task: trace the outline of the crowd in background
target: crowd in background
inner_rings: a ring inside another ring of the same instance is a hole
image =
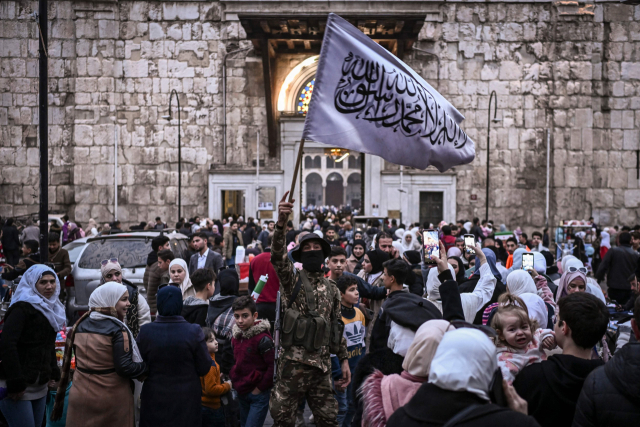
[[[322,264],[324,275],[335,283],[339,293],[353,381],[344,385],[338,360],[331,361],[339,426],[444,425],[456,417],[460,426],[509,425],[576,426],[631,425],[640,421],[640,310],[638,294],[640,227],[594,227],[565,237],[573,246],[553,251],[554,239],[546,229],[528,235],[517,228],[504,241],[500,235],[507,227],[476,219],[436,224],[406,224],[373,220],[363,225],[354,222],[350,209],[308,209],[297,228],[290,220],[283,229],[289,252],[311,232],[330,245],[331,251]],[[274,328],[279,277],[270,259],[276,222],[232,217],[216,220],[198,217],[182,219],[171,230],[159,217],[130,229],[164,231],[152,240],[143,283],[146,293],[142,296],[126,278],[117,258],[101,262],[101,285],[91,294],[88,311],[73,325],[68,325],[60,298],[64,276],[72,271],[61,246],[82,237],[123,232],[118,221],[100,226],[91,219],[85,229],[65,216],[62,227],[50,225],[49,257],[61,256],[62,269],[40,265],[38,250],[39,228],[28,220],[20,230],[10,218],[3,223],[1,241],[6,263],[3,279],[22,277],[5,316],[0,349],[0,409],[10,426],[41,426],[47,398],[51,403],[46,425],[131,425],[137,420],[141,426],[258,426],[265,423],[273,384]],[[441,256],[424,260],[422,230],[438,230]],[[189,251],[180,259],[170,250],[168,233],[174,230],[188,236]],[[62,330],[67,343],[61,368],[55,361],[55,339]],[[239,265],[249,263],[247,283],[241,286]],[[533,269],[523,270],[524,253],[533,253]],[[292,424],[303,425],[303,401]],[[465,246],[464,235],[473,235],[477,246]]]

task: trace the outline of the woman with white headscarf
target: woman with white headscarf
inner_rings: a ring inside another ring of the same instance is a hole
[[[416,233],[412,230],[408,230],[403,233],[403,236],[401,240],[401,244],[404,251],[413,250],[420,250],[421,246],[419,242],[416,237]]]
[[[490,301],[493,295],[497,281],[489,266],[485,255],[480,249],[478,244],[476,251],[479,264],[479,278],[473,291],[469,292],[461,293],[460,297],[465,320],[470,323],[473,323],[477,313],[482,307]],[[451,280],[455,280],[456,275],[452,265],[447,262],[447,258],[441,243],[441,259],[437,260],[438,268],[431,268],[428,272],[423,268],[423,277],[427,275],[426,289],[427,299],[431,302],[442,312],[442,302],[439,289],[442,283],[439,277],[448,268],[451,274]]]
[[[60,284],[55,271],[41,264],[36,264],[26,270],[12,298],[10,306],[5,316],[0,345],[0,387],[7,393],[0,402],[0,410],[11,427],[40,427],[43,421],[48,384],[52,384],[60,378],[60,371],[57,365],[55,353],[56,334],[63,328],[66,321],[64,306],[59,302]]]
[[[185,261],[180,258],[175,258],[169,265],[170,285],[177,286],[181,291],[183,296],[183,300],[190,296],[196,296],[196,292],[190,280],[188,267]]]
[[[101,285],[108,282],[114,282],[122,284],[127,287],[130,305],[126,314],[125,322],[133,334],[135,339],[138,334],[141,326],[151,322],[150,308],[144,296],[139,293],[137,286],[124,278],[123,271],[117,259],[113,258],[101,261]]]
[[[76,359],[76,368],[69,397],[66,424],[70,426],[80,426],[105,427],[134,425],[134,403],[130,380],[139,378],[146,374],[147,366],[143,361],[132,333],[123,321],[130,304],[126,286],[115,282],[108,282],[94,290],[89,299],[89,310],[76,323],[67,338],[62,376],[56,396],[52,419],[57,420],[61,416],[64,403],[64,397],[69,379],[72,350]]]
[[[442,426],[460,413],[460,418],[454,425],[481,427],[488,426],[492,427],[513,426],[532,427],[538,425],[534,419],[523,414],[490,403],[490,389],[497,367],[496,347],[485,334],[477,329],[463,328],[445,333],[436,351],[430,366],[428,382],[422,385],[410,401],[404,406],[395,411],[386,425],[407,427]],[[511,396],[512,389],[508,388],[507,396]]]

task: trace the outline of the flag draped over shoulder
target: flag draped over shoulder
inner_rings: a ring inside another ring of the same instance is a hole
[[[315,80],[315,85],[305,122],[303,138],[314,141],[379,156],[392,163],[423,169],[433,164],[441,173],[454,166],[470,163],[475,157],[474,143],[459,126],[464,117],[441,95],[408,66],[345,20],[334,14],[329,14]]]

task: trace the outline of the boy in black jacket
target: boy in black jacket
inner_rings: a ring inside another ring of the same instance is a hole
[[[550,356],[547,360],[527,366],[518,375],[513,384],[518,394],[528,402],[529,415],[533,416],[542,427],[561,426],[571,426],[573,419],[577,401],[586,378],[592,371],[604,363],[598,359],[592,360],[592,349],[605,334],[609,319],[609,314],[605,305],[596,297],[585,292],[576,292],[560,299],[558,303],[559,310],[555,327],[555,335],[558,346],[563,349],[563,354]]]
[[[213,296],[215,289],[215,284],[216,276],[212,269],[203,268],[195,271],[190,279],[196,292],[196,296],[187,297],[183,302],[182,316],[187,322],[200,325],[202,327],[206,326],[206,321],[209,304],[209,299]]]

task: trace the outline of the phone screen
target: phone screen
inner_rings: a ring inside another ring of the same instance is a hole
[[[464,237],[464,241],[467,253],[471,254],[475,254],[475,249],[474,251],[475,243],[475,236],[473,235],[465,235]]]
[[[523,253],[522,256],[522,269],[525,270],[532,270],[534,267],[534,254],[532,253]]]
[[[439,241],[438,232],[435,230],[427,230],[423,232],[423,242],[424,246],[425,262],[431,263],[435,262],[431,258],[432,254],[438,257],[440,256],[439,249]]]

